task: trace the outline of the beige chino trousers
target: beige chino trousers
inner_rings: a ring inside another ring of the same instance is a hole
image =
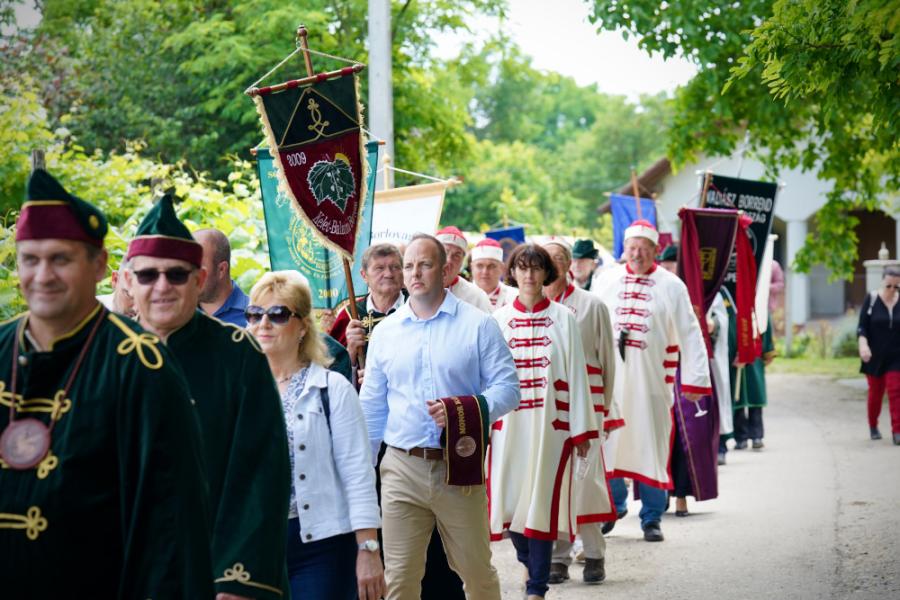
[[[446,467],[443,460],[429,460],[409,455],[402,451],[389,447],[381,463],[382,523],[387,591],[386,600],[420,600],[421,583],[425,570],[427,549],[435,523],[441,536],[450,567],[461,577],[468,600],[500,600],[500,588],[497,573],[491,563],[486,491],[484,486],[472,486],[468,495],[464,493],[466,488],[446,485]]]

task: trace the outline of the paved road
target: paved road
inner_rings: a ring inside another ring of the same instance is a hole
[[[729,452],[727,466],[720,468],[719,499],[698,503],[689,498],[690,517],[680,519],[669,512],[661,523],[667,541],[655,544],[643,542],[635,509],[619,523],[607,539],[607,581],[598,587],[581,584],[580,565],[570,569],[572,581],[551,588],[547,598],[581,599],[594,598],[634,598],[825,599],[900,598],[900,447],[893,446],[888,438],[876,443],[869,440],[863,391],[820,377],[778,375],[769,377],[770,407],[765,411],[766,450]],[[515,560],[510,541],[493,543],[495,565],[500,573],[504,598],[519,599],[523,594],[522,569]],[[886,405],[881,420],[881,432],[891,436]]]

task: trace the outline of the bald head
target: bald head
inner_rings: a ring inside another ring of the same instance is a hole
[[[209,274],[200,296],[200,303],[213,303],[230,293],[231,289],[230,263],[231,251],[229,240],[221,231],[211,228],[199,230],[193,233],[193,237],[203,247],[203,254],[202,265]]]

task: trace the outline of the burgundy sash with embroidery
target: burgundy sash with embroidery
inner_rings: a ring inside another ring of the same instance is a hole
[[[480,396],[455,396],[437,399],[443,406],[446,423],[441,439],[447,470],[446,484],[460,486],[483,485],[485,480],[484,467],[486,450],[489,437],[488,408],[485,398]]]

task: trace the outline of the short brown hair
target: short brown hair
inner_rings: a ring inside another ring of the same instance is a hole
[[[507,275],[509,283],[518,288],[518,284],[515,279],[514,271],[515,267],[532,267],[539,268],[545,271],[546,275],[543,285],[553,282],[558,278],[559,274],[549,254],[543,247],[530,243],[517,246],[512,252],[507,261]]]
[[[402,268],[403,259],[399,250],[395,245],[388,243],[380,243],[368,247],[364,252],[361,259],[361,267],[363,271],[366,271],[369,263],[372,259],[393,256],[397,258],[398,262]]]
[[[443,243],[434,236],[424,233],[417,233],[412,236],[407,247],[408,248],[414,242],[420,240],[427,240],[434,244],[437,249],[439,264],[438,266],[442,268],[447,262],[447,254]]]

